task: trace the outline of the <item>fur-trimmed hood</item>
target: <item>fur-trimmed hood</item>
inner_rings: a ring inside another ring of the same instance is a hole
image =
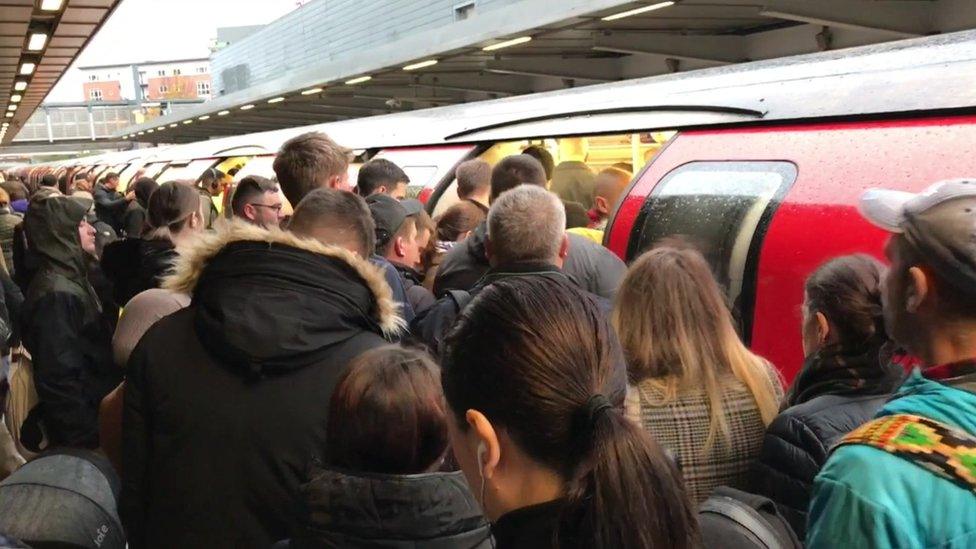
[[[277,228],[265,229],[238,220],[221,225],[216,231],[203,235],[181,252],[173,274],[164,280],[163,288],[192,295],[196,331],[209,350],[227,362],[256,371],[291,369],[319,360],[324,349],[366,330],[389,337],[403,330],[404,323],[381,270],[348,250],[303,238]]]

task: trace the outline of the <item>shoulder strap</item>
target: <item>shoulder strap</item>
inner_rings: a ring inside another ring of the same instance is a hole
[[[458,312],[463,311],[467,304],[471,301],[472,297],[468,291],[462,290],[449,290],[448,293],[454,302]]]
[[[855,444],[871,446],[907,460],[930,472],[953,482],[976,493],[976,437],[959,429],[931,419],[909,414],[898,414],[876,418],[845,436],[834,448]]]
[[[775,531],[761,514],[745,503],[733,498],[725,496],[713,496],[702,503],[699,509],[699,513],[711,513],[725,517],[746,529],[749,533],[756,537],[761,544],[768,549],[785,549],[781,543]]]

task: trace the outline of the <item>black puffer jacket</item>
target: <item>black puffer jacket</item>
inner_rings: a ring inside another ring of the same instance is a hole
[[[101,266],[103,273],[113,284],[113,297],[117,306],[122,307],[134,296],[148,289],[159,287],[163,278],[171,273],[176,259],[178,255],[173,244],[168,240],[158,239],[148,240],[137,238],[128,238],[108,244],[103,251]]]
[[[470,491],[462,473],[436,473],[412,475],[374,475],[318,469],[304,488],[310,519],[307,533],[288,544],[291,549],[358,548],[383,549],[486,549],[491,546],[489,527]]]
[[[168,287],[192,295],[192,306],[158,321],[143,337],[129,358],[123,426],[123,464],[125,473],[122,507],[130,547],[269,547],[273,542],[298,535],[305,524],[300,488],[312,463],[325,459],[328,405],[332,392],[350,360],[365,351],[386,344],[381,334],[395,332],[401,322],[382,273],[350,252],[317,245],[276,229],[269,231],[237,221],[203,237],[187,251]]]
[[[882,352],[879,343],[863,351],[850,354],[827,351],[811,356],[806,362],[789,393],[787,403],[792,405],[779,414],[767,428],[760,455],[753,469],[753,491],[774,501],[782,514],[790,523],[801,540],[805,537],[805,521],[814,479],[825,462],[831,448],[840,438],[872,418],[903,378],[903,370],[889,360],[889,354]]]

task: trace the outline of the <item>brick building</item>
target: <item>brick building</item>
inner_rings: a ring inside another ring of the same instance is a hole
[[[108,65],[90,66],[80,68],[85,77],[85,81],[83,85],[84,101],[154,101],[179,99],[184,100],[209,100],[212,94],[209,59],[204,58]]]

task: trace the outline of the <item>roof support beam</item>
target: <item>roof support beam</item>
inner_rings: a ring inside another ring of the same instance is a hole
[[[861,30],[883,31],[902,37],[914,37],[924,35],[931,31],[931,22],[932,2],[915,0],[818,0],[814,2],[806,0],[769,0],[760,12],[762,16],[819,25]]]
[[[442,75],[420,75],[410,86],[437,90],[467,92],[488,93],[507,96],[532,93],[535,91],[528,79],[513,75],[504,75],[479,73]]]
[[[728,64],[746,61],[745,48],[745,36],[707,36],[667,35],[637,32],[614,32],[607,35],[598,35],[595,39],[593,50],[628,54],[660,56],[689,61],[699,61],[720,64]]]
[[[486,70],[493,73],[580,79],[602,82],[607,82],[622,79],[622,73],[615,59],[592,59],[586,58],[570,59],[555,57],[520,57],[486,62]]]

